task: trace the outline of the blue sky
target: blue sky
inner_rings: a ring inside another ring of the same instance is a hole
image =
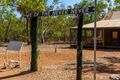
[[[58,1],[63,3],[61,4],[64,4],[67,8],[68,5],[72,5],[76,3],[78,3],[82,0],[60,0]],[[48,4],[51,4],[53,0],[48,0]]]

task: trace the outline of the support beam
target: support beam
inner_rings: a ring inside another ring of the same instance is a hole
[[[96,23],[97,19],[97,12],[96,14],[97,8],[97,0],[93,0],[96,1],[94,3],[95,7],[94,16],[94,80],[96,80],[96,70],[97,58],[96,52],[97,48],[97,38],[96,37],[97,29],[96,25],[97,27],[97,21]]]
[[[78,27],[77,31],[78,29],[77,34],[77,75],[76,80],[82,80],[82,47],[83,49],[82,42],[82,34],[83,20],[83,14],[82,12],[79,16],[79,22]]]
[[[26,17],[30,17],[43,16],[54,16],[63,15],[74,14],[78,15],[76,14],[80,14],[84,12],[85,13],[94,12],[95,7],[93,6],[91,7],[81,8],[67,9],[63,10],[65,9],[60,10],[56,10],[52,11],[52,10],[45,11],[34,13],[35,14],[31,13],[23,16]]]
[[[31,45],[31,71],[37,71],[38,69],[38,59],[39,55],[38,54],[40,53],[37,52],[38,40],[38,35],[37,37],[38,32],[38,28],[37,23],[38,17],[31,17],[30,29],[30,33]]]

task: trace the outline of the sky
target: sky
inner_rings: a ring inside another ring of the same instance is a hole
[[[66,6],[66,7],[70,5],[72,5],[76,3],[80,3],[81,0],[59,0],[59,2],[60,2]],[[53,0],[48,0],[48,4],[51,4]]]

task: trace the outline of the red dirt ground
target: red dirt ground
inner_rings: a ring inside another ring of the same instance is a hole
[[[24,46],[23,50],[22,51],[22,66],[21,68],[17,68],[10,70],[1,70],[0,75],[0,80],[75,80],[76,76],[76,49],[72,49],[68,48],[67,49],[68,45],[58,45],[59,48],[57,48],[57,53],[54,52],[55,48],[54,49],[54,45],[50,46],[49,45],[43,46],[43,45],[39,47],[40,49],[40,56],[39,67],[39,71],[30,73],[28,70],[30,69],[30,46]],[[97,53],[97,80],[109,80],[109,77],[114,74],[117,75],[119,75],[120,71],[120,51],[110,50],[98,50]],[[94,51],[92,50],[83,50],[83,76],[82,74],[83,80],[93,80],[93,64],[94,54],[93,56]],[[0,50],[1,52],[0,57],[3,58],[4,54],[6,48],[5,47],[1,47]],[[13,53],[11,53],[10,55],[9,53],[9,58],[14,59],[15,59],[17,55]],[[3,59],[1,59],[0,64],[3,65]]]

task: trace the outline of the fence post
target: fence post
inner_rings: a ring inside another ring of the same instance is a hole
[[[38,59],[39,55],[38,54],[40,53],[37,52],[38,42],[38,35],[37,37],[38,33],[38,26],[37,25],[38,17],[31,17],[30,29],[30,33],[31,45],[31,71],[37,71],[38,69]]]
[[[77,75],[76,80],[82,80],[82,46],[83,48],[82,43],[82,34],[83,20],[83,13],[82,13],[80,14],[79,15],[79,21],[77,31]]]

